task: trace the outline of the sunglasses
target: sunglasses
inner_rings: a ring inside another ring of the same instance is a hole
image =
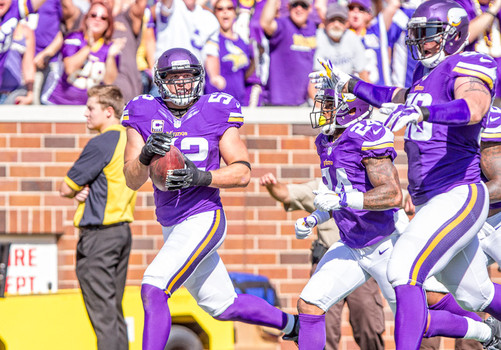
[[[223,10],[232,11],[236,9],[232,6],[228,7],[216,7],[215,10],[218,11],[225,11]]]
[[[305,8],[305,10],[309,8],[309,4],[302,2],[298,2],[291,4],[291,8],[295,8],[299,6],[301,6],[304,10]]]
[[[103,16],[103,15],[100,16],[96,13],[91,13],[90,16],[92,18],[98,18],[104,21],[105,21],[109,18],[107,16]]]
[[[361,12],[368,12],[366,13],[370,12],[365,8],[357,4],[352,4],[348,5],[348,10],[353,11],[351,10],[357,9]]]

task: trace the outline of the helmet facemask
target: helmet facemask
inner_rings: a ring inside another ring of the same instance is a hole
[[[310,115],[310,121],[313,128],[322,128],[321,133],[328,135],[332,135],[336,129],[347,128],[361,120],[369,117],[372,112],[372,106],[355,97],[353,94],[341,94],[337,100],[338,104],[337,109],[335,106],[336,100],[334,90],[326,89],[319,91],[315,97],[313,109]]]
[[[183,107],[188,105],[200,97],[203,93],[204,79],[205,74],[202,66],[193,67],[188,60],[182,60],[178,61],[173,61],[172,66],[161,69],[156,64],[155,71],[154,81],[158,88],[162,98],[166,102],[170,102],[177,106]]]

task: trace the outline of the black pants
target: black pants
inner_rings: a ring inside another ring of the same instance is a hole
[[[129,226],[126,222],[122,225],[105,228],[90,229],[82,228],[77,246],[76,274],[81,288],[86,309],[97,337],[97,345],[99,350],[128,350],[127,330],[122,308],[122,300],[125,286],[129,255],[131,248],[131,232]]]

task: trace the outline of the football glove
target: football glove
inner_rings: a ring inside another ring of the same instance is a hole
[[[341,93],[346,83],[351,79],[350,75],[342,71],[331,63],[330,60],[326,60],[318,59],[319,63],[323,66],[323,70],[316,72],[310,73],[309,77],[311,83],[315,85],[315,88],[320,89],[334,89],[337,93]]]
[[[144,165],[148,166],[151,162],[153,157],[157,154],[163,156],[170,151],[170,147],[173,143],[173,133],[152,133],[148,138],[145,145],[143,147],[139,156],[139,161]]]
[[[185,162],[185,168],[173,170],[172,174],[168,175],[166,182],[166,186],[169,191],[173,191],[195,186],[209,186],[212,181],[212,175],[210,171],[203,171],[197,168],[194,163],[190,160],[183,154]]]
[[[340,201],[341,200],[339,195],[333,191],[322,191],[324,192],[316,191],[312,191],[316,195],[314,201],[314,205],[319,211],[329,212],[333,210],[338,210],[342,208]]]
[[[379,110],[379,113],[388,115],[386,119],[383,124],[392,131],[395,132],[405,127],[410,123],[417,124],[423,120],[423,115],[421,111],[420,107],[412,105],[410,106],[406,106],[402,104],[384,103]]]
[[[299,239],[304,239],[311,235],[312,231],[312,229],[316,226],[318,221],[317,220],[315,216],[309,215],[309,216],[301,218],[298,219],[295,224],[295,230],[296,238]]]
[[[313,191],[316,196],[314,200],[314,204],[317,209],[321,211],[328,212],[338,210],[342,208],[349,207],[356,209],[363,209],[364,196],[363,192],[354,191],[347,193],[343,191],[338,193],[331,191]]]

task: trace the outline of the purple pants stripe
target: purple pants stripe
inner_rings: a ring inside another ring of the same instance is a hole
[[[214,248],[219,242],[224,234],[226,223],[224,212],[220,209],[215,211],[213,222],[207,233],[178,271],[167,284],[166,292],[170,295],[180,287],[193,272],[198,265]]]
[[[467,233],[470,228],[474,225],[481,213],[484,205],[484,201],[486,193],[484,187],[480,184],[470,184],[468,197],[463,206],[457,213],[440,227],[431,237],[418,255],[412,267],[410,274],[410,284],[415,285],[418,283],[423,283],[431,270],[439,258],[464,235]]]

